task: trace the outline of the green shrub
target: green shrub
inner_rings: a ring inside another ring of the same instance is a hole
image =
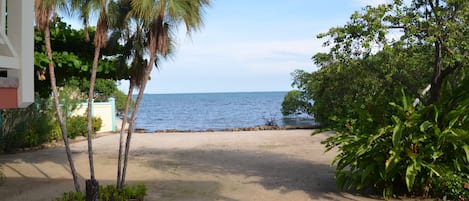
[[[60,127],[58,123],[54,123],[54,126],[52,130],[51,129],[51,134],[49,136],[49,141],[55,141],[53,140],[57,141],[62,140],[62,135]]]
[[[25,108],[12,109],[6,110],[1,110],[2,123],[0,135],[0,150],[6,152],[13,152],[20,148],[34,147],[50,140],[55,121],[53,117],[55,113],[48,109],[50,101],[43,99],[37,99],[36,102]]]
[[[117,90],[113,93],[113,97],[115,97],[116,111],[121,114],[124,113],[125,109],[125,107],[127,99],[127,95],[124,93],[118,90]],[[135,100],[133,99],[131,99],[130,108],[133,108],[135,105]]]
[[[116,189],[114,185],[102,186],[99,187],[99,200],[104,201],[126,201],[130,200],[137,201],[143,201],[146,194],[146,185],[142,184],[131,186],[126,186],[122,189]],[[55,199],[55,201],[85,201],[85,195],[79,192],[68,192],[70,193],[65,193],[60,197]]]
[[[125,186],[124,189],[116,189],[114,185],[109,185],[105,187],[100,186],[100,200],[107,201],[124,201],[132,199],[138,201],[143,201],[144,197],[146,193],[146,186],[142,184],[137,184],[139,185],[131,186]]]
[[[309,114],[309,109],[311,105],[308,100],[308,99],[304,93],[298,90],[293,90],[291,91],[290,91],[286,94],[282,103],[282,106],[281,111],[283,115],[302,114]]]
[[[370,117],[366,111],[357,111],[359,118],[345,120],[343,129],[323,142],[329,150],[336,147],[340,153],[334,159],[333,164],[337,165],[336,177],[338,186],[342,188],[354,188],[358,189],[369,187],[382,192],[385,198],[405,193],[421,195],[432,195],[437,197],[450,196],[464,196],[461,187],[445,184],[453,182],[452,177],[445,181],[445,176],[454,172],[469,173],[469,96],[466,92],[465,84],[461,84],[459,88],[454,90],[449,94],[445,94],[441,101],[436,104],[418,108],[414,108],[411,103],[411,99],[404,94],[400,104],[391,103],[391,106],[397,110],[392,116],[392,123],[388,125],[377,127],[374,119]],[[457,180],[456,184],[462,184],[463,179]],[[441,183],[445,185],[434,185]]]
[[[62,193],[64,194],[59,198],[56,198],[55,201],[85,201],[85,195],[84,195],[80,192],[70,192],[66,193]]]
[[[102,125],[102,119],[98,117],[93,117],[92,120],[92,128],[93,134],[94,134],[101,129]]]
[[[87,127],[87,116],[71,116],[67,121],[67,125],[68,137],[70,138],[74,138],[78,136],[84,136],[86,137],[88,132]],[[94,117],[92,119],[92,133],[95,134],[100,129],[102,125],[102,121],[100,118]]]
[[[432,186],[436,189],[432,192],[432,196],[437,197],[444,199],[455,200],[465,200],[469,199],[469,174],[465,173],[457,172],[459,173],[451,172],[447,172],[437,179],[433,181]]]

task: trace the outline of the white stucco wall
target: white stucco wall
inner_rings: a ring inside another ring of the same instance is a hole
[[[112,132],[116,131],[116,119],[115,102],[113,98],[106,102],[99,102],[93,103],[93,108],[92,113],[94,117],[98,117],[102,119],[102,126],[100,130],[97,132]],[[78,106],[78,108],[71,113],[71,116],[75,116],[86,115],[87,111],[87,103],[83,103]]]

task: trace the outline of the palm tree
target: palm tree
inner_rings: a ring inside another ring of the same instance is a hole
[[[140,20],[141,20],[143,27],[147,30],[146,43],[145,49],[150,53],[150,57],[149,62],[145,62],[146,66],[139,66],[140,68],[135,75],[143,75],[133,79],[134,83],[131,82],[131,88],[133,83],[139,88],[139,92],[136,101],[135,107],[132,112],[129,124],[125,146],[124,165],[122,169],[122,174],[118,181],[118,187],[121,188],[124,186],[131,139],[136,117],[143,95],[147,83],[152,70],[153,66],[157,66],[158,57],[167,57],[171,46],[170,38],[171,34],[170,28],[176,28],[178,24],[182,22],[185,24],[187,33],[190,34],[193,30],[197,30],[202,24],[202,16],[204,8],[210,4],[210,0],[130,0],[131,8],[131,15]],[[125,120],[122,125],[125,125]]]
[[[88,30],[87,32],[90,14],[99,9],[99,17],[97,23],[93,42],[95,47],[94,57],[91,72],[87,109],[87,129],[88,133],[87,137],[88,145],[88,151],[90,171],[90,179],[86,181],[86,192],[87,200],[96,200],[98,197],[98,191],[99,185],[95,177],[94,166],[92,139],[92,107],[94,96],[94,87],[96,80],[97,69],[100,57],[101,49],[106,46],[107,42],[108,22],[108,15],[107,10],[108,0],[71,0],[72,9],[79,12],[83,23],[84,29],[85,40],[89,40]]]
[[[120,131],[120,136],[118,158],[118,168],[116,186],[120,188],[122,173],[122,162],[124,142],[124,136],[125,126],[128,120],[128,116],[130,109],[130,105],[132,101],[132,96],[134,89],[140,85],[141,78],[144,74],[142,70],[147,64],[147,60],[143,58],[145,47],[145,35],[146,31],[142,20],[137,18],[130,13],[131,9],[130,0],[121,0],[117,2],[111,2],[109,6],[110,17],[110,27],[112,27],[112,33],[109,41],[110,45],[117,44],[121,41],[124,41],[123,47],[124,48],[119,59],[124,62],[131,61],[130,69],[128,78],[130,83],[127,96],[126,105],[123,117],[123,122]]]
[[[87,138],[88,144],[88,151],[90,171],[90,180],[86,180],[86,190],[87,200],[96,200],[98,197],[98,189],[99,185],[95,178],[93,154],[92,141],[92,107],[94,96],[94,87],[96,80],[97,69],[100,57],[101,48],[105,47],[107,42],[108,22],[107,8],[108,0],[94,0],[94,3],[99,10],[99,16],[96,27],[96,30],[93,41],[95,48],[94,56],[90,80],[89,92],[88,96],[87,115],[88,124],[87,126],[88,134]],[[90,4],[90,0],[81,0],[85,6],[84,10],[91,8]],[[86,25],[88,16],[83,16],[83,21]],[[88,14],[91,12],[86,11],[82,13]]]
[[[95,5],[96,1],[90,0],[69,0],[69,4],[70,6],[68,12],[73,13],[79,12],[78,13],[80,19],[81,17],[83,28],[83,32],[86,43],[90,41],[89,30],[88,31],[89,25],[89,19],[90,15],[96,8],[95,9],[96,3]]]
[[[80,192],[80,186],[78,181],[77,174],[73,160],[71,152],[64,118],[60,107],[56,82],[52,52],[50,37],[50,19],[52,14],[56,12],[57,6],[65,2],[58,0],[35,0],[35,15],[36,25],[39,31],[43,31],[45,40],[46,54],[49,60],[48,68],[50,77],[50,81],[53,94],[53,98],[59,124],[61,130],[66,152],[70,167],[74,183],[75,189],[78,192]]]

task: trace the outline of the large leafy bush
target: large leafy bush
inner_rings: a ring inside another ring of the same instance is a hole
[[[469,172],[469,107],[468,78],[454,90],[439,102],[428,106],[415,108],[412,104],[412,99],[403,93],[400,103],[389,103],[396,111],[392,116],[392,123],[386,126],[374,127],[369,125],[374,125],[376,120],[370,117],[367,112],[362,110],[358,111],[359,117],[355,119],[348,119],[343,129],[339,129],[337,134],[327,139],[324,143],[328,150],[338,148],[339,153],[333,162],[337,167],[336,177],[338,186],[344,188],[358,188],[369,187],[382,192],[384,197],[396,195],[408,192],[420,195],[430,195],[454,199],[462,196],[467,198],[469,189],[464,189],[464,183],[469,183],[467,176]]]
[[[469,44],[468,39],[469,1],[437,0],[422,1],[418,0],[407,1],[395,0],[386,5],[368,6],[360,11],[355,12],[344,26],[334,27],[317,37],[328,39],[323,45],[330,47],[329,53],[317,53],[312,59],[320,69],[313,73],[298,71],[294,74],[294,85],[314,104],[308,109],[320,124],[338,132],[324,142],[328,150],[338,150],[338,155],[332,163],[337,166],[336,176],[338,186],[345,188],[371,188],[383,193],[384,198],[405,193],[453,199],[467,198],[467,176],[469,172],[468,122],[469,102],[469,85],[467,76],[469,72]],[[420,100],[420,104],[412,104],[416,98]]]

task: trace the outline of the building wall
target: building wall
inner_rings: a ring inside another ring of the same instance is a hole
[[[24,108],[34,102],[34,17],[34,0],[0,0],[0,37],[2,42],[0,46],[0,70],[7,72],[7,77],[17,79],[18,83],[18,87],[8,87],[0,86],[0,88],[3,88],[8,91],[14,90],[17,92],[7,94],[4,92],[0,93],[3,102],[11,103],[16,102],[14,105],[9,104],[4,106],[0,104],[0,108],[14,108],[19,107]],[[8,3],[8,17],[6,20],[6,6]],[[5,31],[8,24],[8,35]]]
[[[114,98],[110,98],[107,102],[99,102],[93,103],[93,106],[92,113],[94,117],[98,117],[102,119],[102,126],[100,130],[97,132],[115,132],[116,130],[116,117],[115,100]],[[86,115],[87,111],[87,107],[88,103],[87,102],[85,103],[81,103],[71,114],[71,116],[75,116]]]

